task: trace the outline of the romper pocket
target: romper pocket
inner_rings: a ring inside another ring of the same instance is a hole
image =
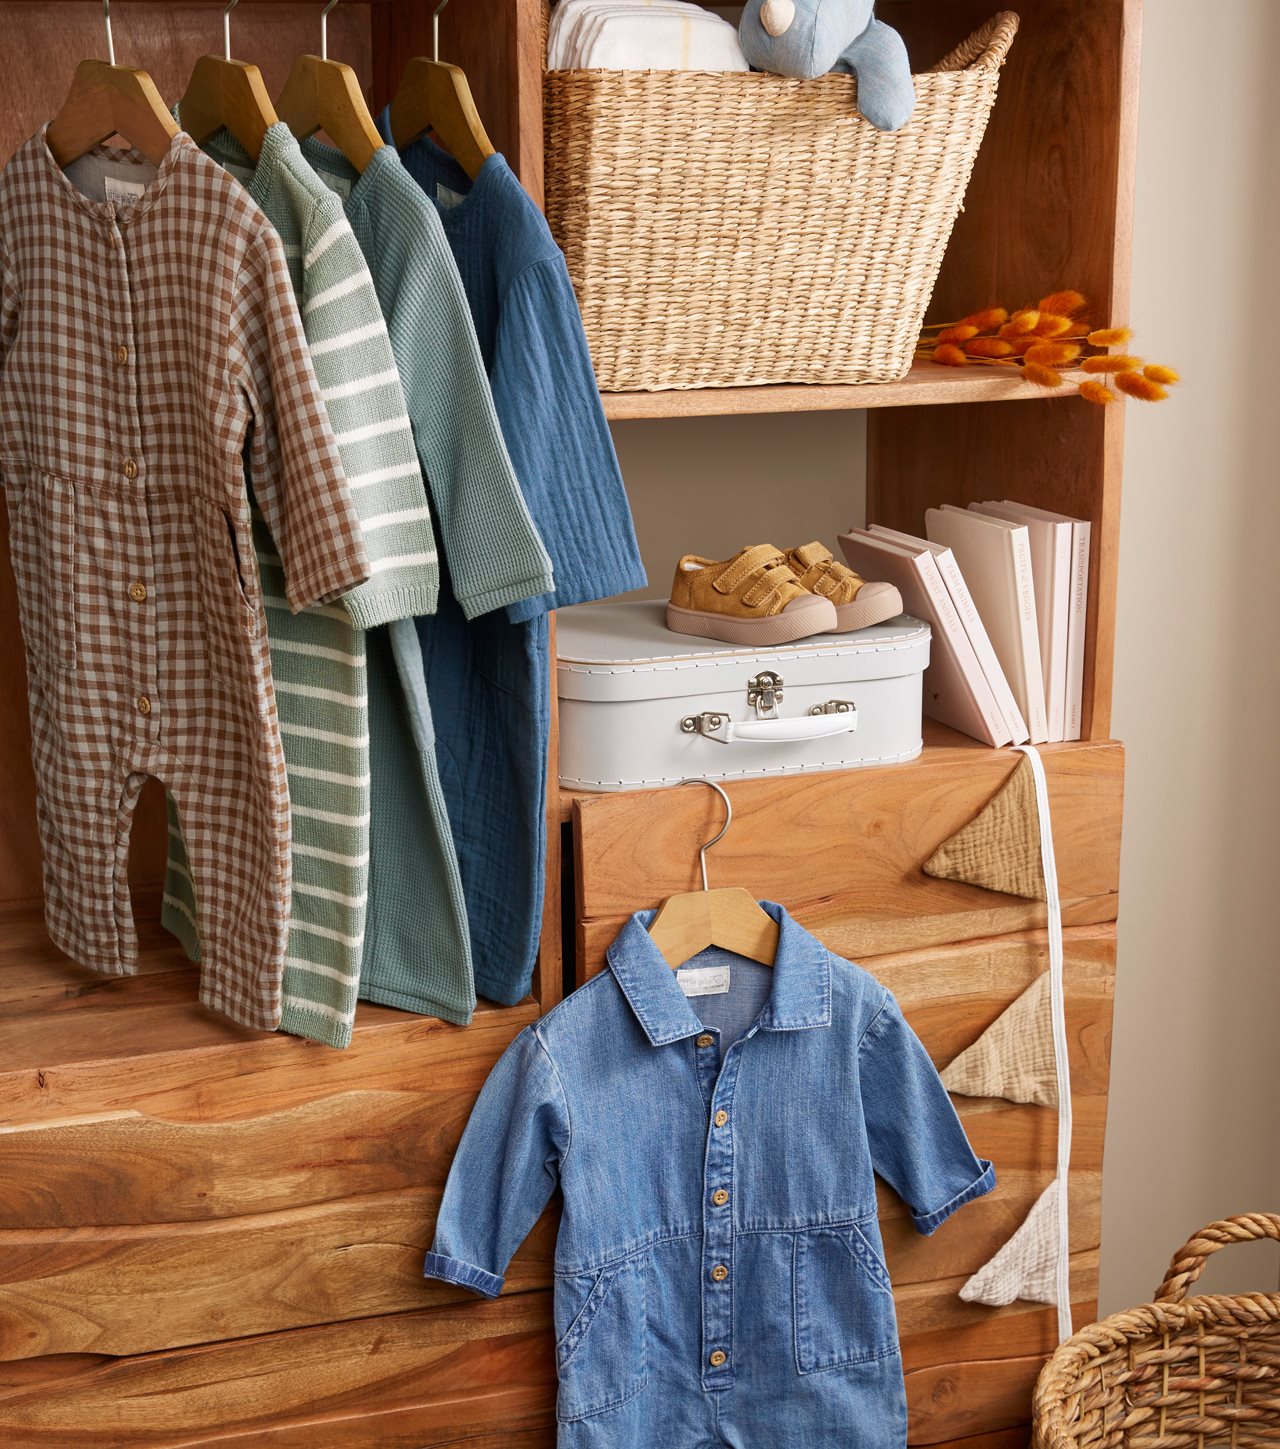
[[[207,499],[202,500],[203,574],[197,585],[204,603],[205,635],[210,675],[226,684],[244,683],[251,671],[250,652],[259,627],[256,580],[253,573],[253,547],[249,530],[241,528],[225,508]]]
[[[555,1281],[554,1312],[558,1338],[556,1349],[558,1379],[557,1418],[564,1423],[589,1418],[619,1407],[640,1392],[647,1382],[647,1333],[645,1284],[649,1256],[645,1253],[613,1264],[595,1273],[558,1276]]]
[[[798,1371],[803,1374],[874,1360],[898,1351],[896,1319],[889,1277],[879,1249],[857,1224],[831,1229],[813,1229],[795,1234],[793,1254],[793,1300],[795,1351]]]
[[[8,489],[11,559],[18,589],[22,635],[32,661],[39,665],[69,671],[75,668],[77,637],[75,585],[77,552],[77,505],[75,484],[67,478],[32,470],[23,488],[10,476]]]

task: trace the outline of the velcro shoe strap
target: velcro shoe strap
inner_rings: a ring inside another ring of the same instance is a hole
[[[830,563],[833,557],[830,551],[819,542],[815,541],[803,546],[797,547],[793,552],[795,559],[807,570]]]
[[[780,561],[783,557],[775,547],[763,543],[747,549],[730,563],[713,582],[713,587],[722,594],[732,594],[747,577],[769,566],[776,560]]]
[[[786,593],[796,587],[795,575],[785,563],[768,568],[742,595],[743,603],[749,607],[763,606],[765,614],[773,613],[775,605],[781,604]]]

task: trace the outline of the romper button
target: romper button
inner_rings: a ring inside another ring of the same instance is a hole
[[[707,1048],[714,1044],[714,1038],[712,1034],[708,1033],[700,1034],[696,1039],[696,1045],[701,1048]]]
[[[727,1354],[722,1350],[717,1349],[711,1353],[709,1360],[711,1366],[718,1368],[724,1365],[727,1360]]]
[[[723,1127],[728,1121],[728,1112],[722,1109],[716,1112],[713,1120],[716,1127]]]
[[[728,1276],[728,1270],[726,1266],[722,1265],[716,1265],[711,1271],[711,1276],[714,1281],[719,1282],[723,1282]]]
[[[129,594],[132,600],[136,603],[141,603],[145,601],[148,595],[147,587],[142,582],[138,581],[130,585],[129,590]]]
[[[123,473],[126,478],[131,480],[136,478],[138,473],[138,468],[136,462],[130,458],[125,461],[123,467]]]
[[[151,702],[147,696],[143,695],[137,699],[137,708],[140,714],[146,716],[150,714],[152,706]]]
[[[118,363],[123,364],[127,362],[129,354],[127,346],[122,344],[117,347],[115,355]]]
[[[715,1206],[723,1206],[729,1200],[729,1193],[722,1188],[715,1191],[712,1195],[712,1201]]]

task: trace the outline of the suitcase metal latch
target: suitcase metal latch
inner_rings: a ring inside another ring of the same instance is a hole
[[[757,719],[775,719],[779,717],[777,705],[783,698],[783,678],[774,671],[764,670],[748,681],[747,688],[747,703],[755,708]]]
[[[851,713],[856,713],[856,705],[853,701],[838,699],[832,699],[822,703],[812,705],[807,712],[810,716]]]

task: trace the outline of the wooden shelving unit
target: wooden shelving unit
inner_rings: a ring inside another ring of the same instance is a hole
[[[363,1006],[349,1052],[234,1027],[195,1005],[196,973],[157,926],[164,818],[154,791],[135,824],[134,871],[143,957],[138,977],[104,980],[67,962],[43,931],[22,663],[7,547],[0,547],[0,629],[14,645],[0,659],[0,1441],[29,1449],[214,1443],[544,1449],[555,1442],[550,1291],[554,1217],[539,1225],[493,1305],[419,1276],[449,1161],[479,1087],[506,1043],[562,994],[562,956],[574,981],[590,975],[626,913],[692,884],[707,808],[694,791],[583,795],[558,789],[553,730],[545,929],[534,997],[510,1010],[484,1004],[470,1028]],[[1093,520],[1084,740],[1046,749],[1067,927],[1068,1012],[1077,1130],[1071,1182],[1073,1296],[1078,1323],[1095,1311],[1124,752],[1109,737],[1123,412],[1041,392],[995,370],[915,367],[902,381],[858,387],[753,387],[604,397],[613,421],[867,408],[868,518],[917,532],[926,506],[1004,494]],[[1001,786],[1017,759],[927,722],[922,757],[901,767],[735,784],[736,827],[716,851],[716,879],[783,900],[805,926],[888,982],[939,1063],[972,1041],[1046,965],[1041,905],[923,876],[918,864]],[[1012,0],[1023,22],[933,300],[934,319],[1077,286],[1110,321],[1127,312],[1140,0]],[[880,1204],[903,1337],[913,1447],[1015,1449],[1029,1440],[1029,1387],[1053,1340],[1053,1311],[1032,1304],[980,1310],[957,1299],[962,1280],[1005,1240],[1053,1172],[1055,1117],[1048,1109],[972,1101],[962,1111],[976,1146],[996,1161],[1001,1189],[929,1241],[911,1235],[891,1193]],[[543,0],[459,0],[442,14],[441,54],[465,67],[488,131],[535,197],[541,196]],[[100,51],[100,6],[81,0],[39,6],[0,0],[0,53],[22,56],[0,109],[0,159],[55,108],[77,58]],[[356,65],[380,107],[410,55],[430,52],[430,0],[341,5],[330,18],[330,52]],[[178,94],[197,55],[220,44],[218,7],[119,4],[113,17],[121,59],[147,67],[165,95]],[[259,62],[274,93],[295,54],[316,48],[318,7],[289,0],[248,0],[235,14],[236,53]],[[919,63],[943,54],[1001,7],[1002,0],[880,0]],[[796,822],[779,851],[779,821]]]

